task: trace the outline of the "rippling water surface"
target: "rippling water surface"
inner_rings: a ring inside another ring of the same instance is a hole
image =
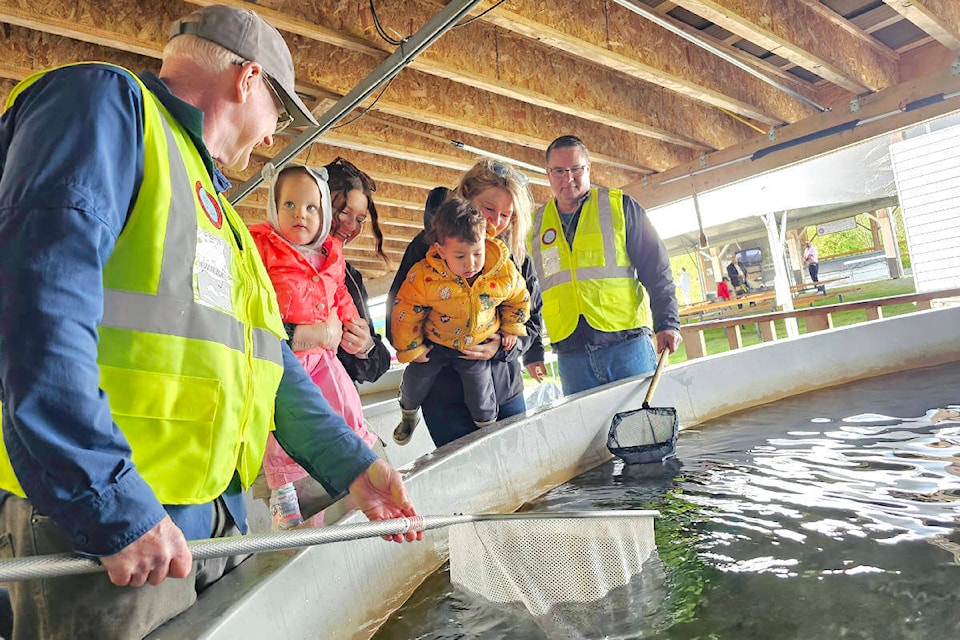
[[[451,587],[447,571],[435,573],[378,634],[377,639],[527,638],[812,639],[938,639],[960,638],[960,422],[941,421],[935,411],[960,405],[960,367],[952,365],[893,375],[810,393],[719,419],[680,433],[677,467],[627,467],[612,461],[554,490],[530,507],[534,510],[611,509],[659,509],[663,515],[656,524],[657,550],[639,577],[598,604],[564,608],[558,622],[537,622],[524,612],[491,604]]]

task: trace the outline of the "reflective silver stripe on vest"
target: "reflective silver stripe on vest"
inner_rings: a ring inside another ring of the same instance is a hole
[[[546,205],[543,205],[534,212],[533,223],[533,236],[531,244],[533,266],[542,289],[547,287],[547,279],[543,270],[542,261],[542,246],[541,239],[543,219]]]
[[[611,267],[598,267],[582,268],[577,270],[577,276],[578,280],[592,280],[607,279],[626,278],[635,279],[635,269],[632,267],[615,266]]]
[[[159,297],[155,295],[108,289],[105,293],[104,316],[101,326],[126,329],[143,332],[197,339],[221,344],[241,352],[245,351],[243,329],[241,324],[224,312],[188,301]]]
[[[590,280],[624,278],[635,278],[635,270],[633,266],[618,266],[616,260],[616,237],[612,217],[612,208],[610,202],[609,188],[597,188],[598,197],[599,225],[603,243],[604,267],[590,267],[578,268],[576,272],[578,280]]]
[[[260,328],[254,328],[253,333],[253,354],[254,358],[271,362],[281,366],[283,365],[282,354],[282,345],[280,340],[273,333],[268,330]]]
[[[555,286],[568,283],[572,281],[572,273],[568,270],[563,270],[548,277],[538,278],[541,283],[541,287],[545,290]]]
[[[193,298],[193,268],[196,250],[197,222],[190,180],[173,133],[165,118],[160,117],[167,142],[171,185],[171,200],[157,296],[106,288],[104,295],[104,313],[101,326],[196,339],[221,344],[242,353],[245,349],[243,324],[227,313],[195,302]],[[270,331],[254,331],[254,356],[282,365],[282,356],[278,339]]]

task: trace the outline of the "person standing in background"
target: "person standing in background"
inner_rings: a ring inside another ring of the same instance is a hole
[[[731,299],[731,291],[727,281],[729,281],[727,277],[723,277],[723,279],[718,283],[717,288],[717,299],[727,301]]]
[[[819,270],[819,258],[817,249],[810,240],[806,241],[803,256],[803,261],[807,268],[812,281],[815,283],[819,282],[818,274]],[[824,285],[816,287],[820,293],[825,295],[826,293]]]
[[[682,295],[684,305],[690,305],[690,299],[691,283],[690,276],[685,267],[682,267],[678,285]]]
[[[681,342],[678,307],[667,250],[640,204],[620,190],[590,187],[590,162],[587,148],[578,137],[567,135],[555,139],[546,150],[546,170],[555,198],[535,212],[532,230],[528,238],[530,254],[543,292],[543,318],[558,358],[559,371],[565,396],[629,377],[651,372],[656,368],[657,354],[665,350],[673,353]],[[644,301],[649,294],[656,350],[651,342]]]

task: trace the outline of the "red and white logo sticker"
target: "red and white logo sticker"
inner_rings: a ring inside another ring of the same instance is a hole
[[[541,239],[543,244],[547,245],[551,245],[555,242],[557,237],[557,230],[552,228],[545,231],[542,235]]]
[[[195,187],[197,196],[201,207],[212,224],[218,229],[222,228],[223,218],[223,214],[216,197],[210,194],[202,185],[200,181],[197,181]]]

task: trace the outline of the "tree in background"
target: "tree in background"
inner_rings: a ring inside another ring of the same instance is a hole
[[[706,300],[702,288],[698,265],[694,252],[678,255],[669,258],[675,284],[679,282],[681,269],[685,267],[690,277],[691,286],[690,291],[690,302],[695,303]],[[678,301],[682,300],[678,288],[677,297]]]
[[[811,226],[804,228],[808,238],[813,238],[813,244],[817,248],[821,261],[828,259],[835,256],[856,254],[873,250],[873,241],[870,226],[870,219],[867,214],[858,214],[856,218],[857,226],[853,229],[825,235],[817,235],[817,226]],[[898,250],[905,268],[909,268],[910,263],[901,213],[899,206],[894,209],[894,231],[896,235]]]

